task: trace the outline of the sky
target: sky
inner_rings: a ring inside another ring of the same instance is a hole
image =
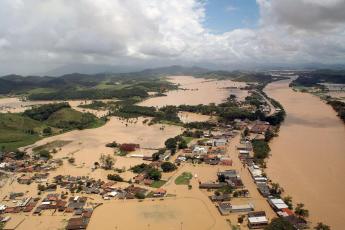
[[[283,67],[308,65],[314,63],[329,65],[345,64],[345,0],[141,0],[0,0],[0,74],[16,73],[21,74],[45,73],[55,68],[62,68],[66,66],[120,66],[150,68],[160,66],[179,64],[224,69],[243,69],[257,67]]]

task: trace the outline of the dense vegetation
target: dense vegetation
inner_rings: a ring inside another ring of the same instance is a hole
[[[332,106],[332,108],[336,111],[338,115],[343,121],[344,123],[345,121],[345,103],[340,101],[331,100],[327,102],[328,104]]]
[[[143,163],[132,167],[131,170],[132,171],[135,173],[143,173],[147,174],[148,177],[153,180],[157,181],[161,179],[161,172],[149,165]]]
[[[279,218],[274,218],[271,222],[266,228],[265,226],[265,230],[293,230],[295,229],[293,225],[285,219],[281,217]]]
[[[116,89],[93,89],[77,90],[65,89],[54,92],[38,93],[34,93],[27,97],[31,100],[66,100],[70,99],[74,100],[79,99],[87,99],[91,100],[102,99],[110,99],[114,98],[121,99],[125,99],[133,97],[137,97],[144,98],[148,97],[148,93],[143,89],[135,87],[136,88]]]
[[[43,105],[26,110],[23,114],[35,120],[40,121],[44,121],[48,119],[52,114],[64,108],[70,108],[70,105],[67,103],[58,103],[54,104],[51,104]]]
[[[125,118],[135,118],[141,116],[153,117],[151,123],[155,123],[167,121],[168,122],[179,124],[181,122],[177,114],[178,112],[177,108],[174,106],[168,106],[157,109],[154,107],[149,107],[134,105],[130,103],[119,106],[112,114],[113,115]]]
[[[52,77],[46,76],[42,77],[36,76],[29,76],[25,77],[17,75],[9,75],[0,77],[0,94],[23,94],[27,96],[32,100],[55,100],[78,99],[106,99],[110,98],[127,99],[133,97],[137,97],[144,98],[148,96],[148,92],[156,92],[160,95],[167,90],[176,88],[177,86],[165,80],[161,80],[159,76],[165,76],[162,71],[169,73],[169,69],[161,69],[156,71],[152,70],[148,70],[130,73],[104,74],[94,74],[90,75],[86,74],[80,74],[76,73],[64,75],[59,77]]]
[[[252,142],[254,154],[254,158],[258,160],[263,160],[268,157],[269,151],[270,153],[270,148],[267,142],[263,140],[253,140]]]
[[[298,78],[291,83],[291,86],[316,87],[323,87],[319,84],[322,83],[330,83],[341,84],[345,84],[345,71],[343,70],[318,70],[316,71],[308,72],[304,73],[300,73]]]

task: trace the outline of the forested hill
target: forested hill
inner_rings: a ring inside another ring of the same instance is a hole
[[[318,70],[310,72],[299,74],[299,77],[291,83],[291,86],[302,86],[307,87],[320,86],[320,83],[328,83],[341,84],[345,84],[345,70],[328,70],[324,69],[326,70]]]
[[[263,83],[272,81],[272,76],[268,74],[262,73],[234,71],[217,71],[209,70],[204,68],[196,67],[171,66],[153,69],[147,69],[139,72],[123,73],[115,73],[85,74],[76,73],[64,75],[58,77],[44,76],[31,76],[9,75],[0,77],[0,94],[8,94],[25,96],[32,100],[56,100],[79,99],[128,99],[135,98],[139,100],[145,99],[149,96],[149,92],[155,92],[160,94],[172,89],[176,89],[178,87],[162,77],[166,76],[191,75],[197,77],[220,79],[233,79],[239,81],[254,81]]]

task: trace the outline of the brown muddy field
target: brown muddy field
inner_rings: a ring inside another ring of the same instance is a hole
[[[307,93],[294,92],[289,86],[288,88],[289,80],[286,80],[269,84],[265,90],[267,94],[280,102],[288,113],[285,121],[280,128],[279,137],[275,138],[270,145],[272,155],[269,160],[267,169],[269,177],[277,182],[285,189],[286,195],[291,195],[295,203],[300,202],[304,203],[311,213],[310,219],[315,224],[318,220],[328,224],[334,229],[344,229],[345,223],[345,213],[344,209],[345,201],[345,181],[344,177],[345,173],[345,127],[341,120],[337,117],[335,111],[317,97]]]

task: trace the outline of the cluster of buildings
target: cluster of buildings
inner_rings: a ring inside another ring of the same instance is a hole
[[[181,163],[179,162],[189,161],[195,163],[199,163],[203,162],[210,165],[223,165],[232,166],[232,160],[226,156],[226,146],[230,139],[234,134],[229,132],[218,136],[213,136],[209,138],[208,134],[204,136],[206,140],[183,150],[183,151],[177,158],[175,163]]]
[[[68,198],[66,195],[54,193],[55,194],[47,194],[43,199],[30,197],[22,197],[25,195],[22,193],[10,193],[9,199],[5,199],[6,204],[0,204],[0,222],[7,222],[12,218],[6,214],[22,213],[20,212],[28,213],[32,213],[32,215],[41,215],[43,212],[48,210],[62,212],[70,214],[73,216],[68,222],[66,229],[72,230],[77,229],[86,229],[87,225],[95,207],[101,204],[86,204],[87,198],[85,197],[81,197],[77,196]]]
[[[55,169],[62,165],[62,163],[63,163],[61,159],[49,159],[51,160],[43,159],[36,159],[26,156],[25,156],[21,159],[17,159],[17,153],[13,152],[9,152],[5,153],[0,153],[1,162],[0,165],[0,170],[3,170],[9,172],[20,172],[27,173],[38,172],[54,170]]]
[[[252,157],[250,157],[249,153],[251,150],[251,145],[242,144],[240,148],[238,148],[239,153],[239,157],[243,163],[247,168],[254,182],[255,183],[260,194],[267,199],[267,201],[272,208],[277,214],[280,217],[285,218],[289,222],[297,229],[303,229],[307,227],[307,222],[303,219],[295,215],[293,211],[289,209],[288,205],[279,197],[271,192],[272,190],[268,182],[268,178],[265,175],[262,168],[259,165],[255,164]],[[259,219],[256,220],[257,222],[255,225],[262,226],[267,221],[263,221],[260,223]],[[249,221],[249,215],[248,220],[250,225],[254,224]],[[255,221],[255,219],[250,219]]]

